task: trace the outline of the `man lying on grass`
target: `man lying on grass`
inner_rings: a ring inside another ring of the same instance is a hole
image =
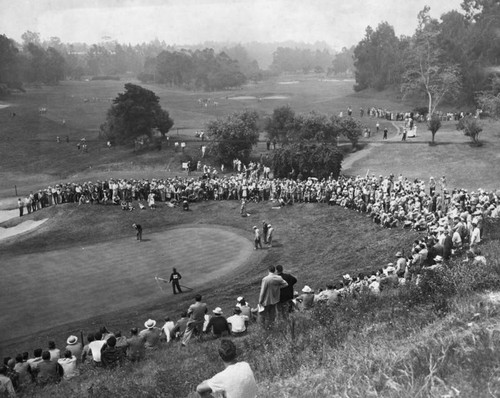
[[[225,369],[214,376],[210,379],[205,381],[198,385],[196,390],[201,397],[208,397],[213,393],[220,393],[227,398],[255,398],[257,395],[257,387],[253,372],[248,363],[243,361],[239,362],[236,361],[236,348],[233,342],[227,339],[222,339],[221,344],[218,350],[220,356],[224,364]]]

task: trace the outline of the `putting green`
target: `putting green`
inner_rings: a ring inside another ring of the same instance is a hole
[[[0,315],[0,342],[39,332],[45,329],[72,322],[147,303],[156,298],[172,294],[170,284],[155,281],[155,275],[168,280],[172,267],[176,267],[182,276],[181,284],[194,288],[224,275],[246,262],[253,252],[252,242],[228,228],[216,226],[192,226],[170,229],[164,232],[151,234],[144,231],[142,242],[137,241],[134,234],[130,239],[102,243],[87,247],[75,246],[66,249],[22,255],[2,265],[2,277],[0,283],[3,310]]]

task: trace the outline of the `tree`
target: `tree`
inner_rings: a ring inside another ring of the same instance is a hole
[[[295,113],[288,105],[274,109],[271,117],[267,121],[266,129],[270,140],[276,140],[282,143],[286,143],[288,141],[290,134],[294,127]]]
[[[145,135],[151,138],[153,129],[157,128],[164,136],[173,125],[173,121],[170,117],[167,111],[163,110],[159,103],[159,98],[155,93],[140,86],[129,83],[125,85],[125,92],[120,94],[113,100],[113,104],[107,113],[107,118],[105,123],[101,127],[101,131],[108,140],[118,144],[127,144],[131,143],[139,136]]]
[[[440,128],[441,126],[441,120],[439,116],[435,114],[433,114],[428,122],[428,128],[430,132],[431,130],[432,136],[432,144],[436,143],[435,142],[435,135]]]
[[[323,178],[328,178],[331,174],[335,179],[340,175],[343,153],[339,148],[333,145],[324,143],[304,142],[296,142],[278,149],[273,152],[272,165],[274,176],[278,178],[297,178],[299,175],[304,178],[312,177]]]
[[[472,116],[466,116],[461,119],[457,125],[457,130],[463,130],[465,135],[469,137],[475,145],[479,145],[479,134],[483,131],[482,127],[476,118]]]
[[[354,148],[355,148],[359,140],[362,135],[362,126],[360,122],[350,117],[339,118],[334,115],[331,119],[334,124],[337,135],[341,134],[349,140]]]
[[[426,6],[419,14],[419,24],[416,32],[412,39],[409,54],[407,58],[407,67],[403,77],[403,83],[401,87],[402,92],[406,95],[413,93],[423,93],[427,96],[429,113],[433,114],[442,100],[447,97],[454,100],[460,92],[461,84],[460,69],[458,65],[446,61],[439,46],[438,40],[439,32],[439,26],[437,21],[429,17],[429,12],[430,8]]]
[[[19,52],[13,40],[4,35],[0,35],[0,84],[4,83],[8,85],[19,82],[20,81],[19,74],[18,70]]]
[[[257,144],[259,136],[259,130],[257,124],[259,117],[256,111],[246,111],[244,112],[237,112],[225,117],[209,122],[206,127],[208,139],[211,139],[210,148],[210,152],[214,154],[216,158],[220,163],[228,165],[236,158],[240,159],[245,163],[247,163],[253,146]]]

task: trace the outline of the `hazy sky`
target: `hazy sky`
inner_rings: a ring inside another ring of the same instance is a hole
[[[267,42],[291,40],[306,42],[324,41],[337,49],[355,44],[363,37],[366,26],[376,27],[380,21],[386,21],[393,25],[397,35],[410,35],[415,31],[417,14],[427,3],[431,8],[431,15],[437,18],[444,12],[459,8],[460,0],[174,0],[0,0],[0,32],[20,42],[21,34],[28,30],[40,33],[43,40],[57,35],[64,42],[79,42],[96,43],[106,36],[123,43],[140,43],[157,38],[171,44],[194,44],[206,41],[222,41],[243,42],[256,41]]]

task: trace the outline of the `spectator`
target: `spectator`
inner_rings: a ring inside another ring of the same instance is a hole
[[[22,387],[27,385],[31,383],[32,379],[31,368],[27,361],[24,359],[23,355],[19,354],[18,354],[15,359],[16,363],[15,362],[14,370],[19,376],[19,386]]]
[[[0,365],[0,395],[4,395],[8,397],[16,397],[16,393],[14,387],[10,378],[6,375],[7,371],[6,366],[4,365]]]
[[[144,344],[146,349],[154,349],[159,345],[160,339],[161,330],[156,327],[156,320],[148,319],[144,324],[146,328],[142,330],[139,334],[140,337],[144,337]]]
[[[187,314],[187,312],[183,312],[180,316],[180,319],[176,322],[173,330],[172,331],[172,337],[175,338],[181,338],[183,337],[187,327],[187,323],[189,322],[189,318]]]
[[[78,341],[77,337],[73,335],[72,335],[68,337],[67,342],[67,346],[65,347],[65,351],[68,350],[79,360],[81,359],[82,354],[83,350],[82,343]]]
[[[49,351],[43,351],[42,356],[42,362],[38,364],[37,379],[37,383],[42,386],[47,384],[54,383],[58,383],[62,378],[64,373],[63,369],[60,364],[56,361],[51,360],[51,355]]]
[[[33,374],[36,370],[40,362],[42,362],[42,352],[43,352],[42,348],[38,348],[34,350],[34,357],[27,360],[27,364],[28,363],[30,367],[32,372],[32,377],[33,375]]]
[[[237,298],[237,302],[236,306],[240,308],[241,310],[241,314],[248,317],[249,321],[254,319],[253,318],[253,317],[250,305],[247,303],[244,297],[241,296]]]
[[[19,390],[20,382],[20,375],[14,370],[16,362],[14,358],[9,357],[4,359],[4,365],[6,365],[6,374],[11,380],[15,391]]]
[[[276,268],[277,275],[281,277],[286,281],[288,285],[280,289],[280,297],[278,305],[278,312],[282,317],[287,318],[289,314],[292,310],[291,302],[293,298],[293,287],[297,282],[296,277],[291,274],[285,273],[283,271],[283,265],[277,265]]]
[[[53,361],[57,361],[60,357],[60,351],[57,347],[56,349],[56,345],[54,341],[49,341],[48,344],[49,351],[51,358],[49,358]]]
[[[259,305],[263,307],[261,314],[263,326],[266,328],[271,326],[274,322],[276,314],[276,306],[280,299],[280,289],[289,285],[281,276],[275,274],[276,269],[273,265],[268,267],[269,272],[267,276],[262,279],[261,288],[259,298]]]
[[[139,336],[138,328],[131,328],[131,337],[127,339],[128,350],[127,353],[128,358],[133,362],[138,362],[142,360],[145,355],[145,336]]]
[[[92,357],[92,363],[96,366],[98,367],[102,365],[101,360],[101,350],[104,345],[106,341],[102,339],[102,334],[100,331],[95,333],[93,341],[89,343],[89,353]]]
[[[64,358],[59,358],[58,362],[61,366],[63,370],[63,376],[64,380],[69,380],[79,375],[79,371],[77,368],[77,358],[70,350],[66,350],[64,354]]]
[[[127,345],[127,339],[124,335],[123,337],[121,331],[118,331],[114,333],[114,337],[116,338],[116,343],[115,347],[118,349],[121,349],[124,355],[125,357],[126,355],[128,343]]]
[[[314,296],[315,298],[314,291],[308,286],[306,284],[302,290],[302,294],[299,296],[298,301],[300,303],[299,308],[302,311],[306,311],[312,309],[314,305]]]
[[[194,333],[201,334],[203,330],[203,326],[205,318],[205,314],[208,312],[207,305],[201,302],[202,296],[198,294],[195,297],[195,303],[190,306],[187,313],[190,318],[186,326],[186,330],[183,337],[181,345],[185,346],[189,341]]]
[[[227,398],[253,398],[257,397],[257,387],[253,372],[248,363],[243,361],[238,363],[236,360],[237,354],[235,344],[227,339],[222,339],[219,350],[219,354],[224,364],[225,369],[208,380],[204,381],[198,385],[196,390],[201,397],[206,397],[213,393],[222,395]]]
[[[84,363],[87,358],[92,359],[92,354],[90,348],[90,343],[92,343],[95,339],[94,334],[90,333],[87,337],[87,340],[88,342],[83,348],[81,356],[81,362]]]
[[[101,350],[101,358],[103,367],[108,368],[114,368],[118,366],[121,366],[124,360],[125,355],[122,349],[116,347],[116,341],[117,341],[115,336],[110,336]]]
[[[218,307],[212,311],[214,315],[210,318],[206,330],[207,335],[212,331],[215,338],[219,338],[228,335],[230,331],[229,326],[226,319],[223,315],[222,308]]]
[[[242,312],[240,307],[235,307],[233,311],[233,315],[227,318],[227,323],[229,324],[230,328],[231,335],[236,336],[234,337],[240,336],[246,334],[249,320],[249,317],[240,313]]]
[[[173,321],[171,321],[169,317],[165,317],[165,323],[162,328],[161,331],[161,336],[168,344],[172,339],[173,335],[173,331],[175,327],[175,325]]]

